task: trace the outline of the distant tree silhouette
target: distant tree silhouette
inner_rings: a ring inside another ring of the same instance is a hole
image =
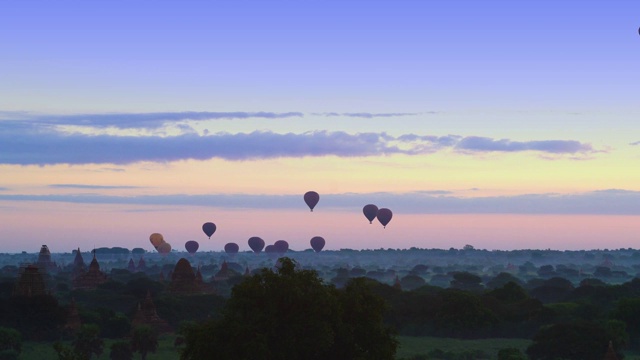
[[[601,360],[607,351],[608,345],[612,334],[608,333],[606,327],[601,324],[590,322],[576,322],[572,323],[563,323],[541,328],[537,334],[533,337],[533,344],[528,347],[526,351],[531,360],[551,360],[556,359],[579,360]],[[620,353],[619,358],[622,357]]]

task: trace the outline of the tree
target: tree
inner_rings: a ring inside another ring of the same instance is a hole
[[[606,327],[600,324],[592,322],[574,322],[568,323],[557,324],[541,328],[533,339],[533,344],[528,347],[526,351],[531,360],[551,360],[556,359],[579,360],[601,360],[607,351],[608,345],[612,335],[608,333]],[[621,358],[620,353],[617,357]]]
[[[382,318],[384,307],[383,301],[372,293],[365,278],[355,279],[347,283],[344,289],[338,290],[333,285],[325,285],[314,270],[296,270],[296,263],[287,257],[279,259],[279,270],[265,269],[234,287],[231,296],[222,312],[221,317],[193,326],[185,331],[185,347],[181,354],[183,360],[210,358],[213,353],[217,359],[302,359],[317,360],[346,358],[353,359],[393,359],[397,344],[390,330],[383,325]]]
[[[10,328],[0,327],[0,360],[4,360],[17,359],[21,351],[22,347],[22,343],[21,334],[17,330]]]
[[[434,324],[439,336],[447,336],[465,338],[471,338],[475,337],[486,336],[489,329],[498,322],[496,315],[480,301],[479,297],[473,293],[457,290],[448,289],[440,294],[442,297],[442,304],[435,315]]]
[[[525,356],[519,349],[515,348],[503,348],[498,351],[498,360],[526,360]]]
[[[387,306],[383,299],[373,294],[369,284],[370,280],[363,278],[357,278],[351,280],[342,291],[338,293],[342,316],[340,320],[342,324],[339,329],[334,340],[334,347],[339,351],[333,355],[337,359],[393,359],[398,345],[390,329],[383,322],[383,314]],[[350,344],[357,344],[356,347]]]
[[[133,351],[132,351],[130,343],[125,341],[120,341],[112,344],[110,348],[110,360],[132,360],[133,356]]]
[[[500,288],[507,284],[507,283],[512,282],[520,286],[523,286],[523,282],[512,274],[504,272],[502,272],[490,280],[486,284],[487,289],[493,289]]]
[[[156,330],[150,326],[146,325],[140,325],[135,328],[132,335],[131,343],[131,347],[132,351],[140,353],[142,360],[145,360],[147,355],[149,352],[154,353],[157,351],[158,345],[158,334]]]
[[[95,354],[97,358],[103,353],[104,341],[99,337],[100,331],[99,327],[94,324],[87,324],[80,327],[72,344],[75,352],[82,355],[87,359],[89,359]]]
[[[59,360],[89,360],[89,357],[85,354],[79,353],[69,346],[59,342],[53,343],[53,347],[57,354]]]
[[[468,291],[480,291],[484,289],[483,285],[481,283],[482,279],[478,276],[469,272],[463,271],[465,272],[457,272],[453,274],[453,279],[450,283],[450,287],[453,288]]]

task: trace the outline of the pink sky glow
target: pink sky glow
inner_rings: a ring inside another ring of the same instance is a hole
[[[184,252],[184,242],[194,239],[200,243],[200,251],[221,251],[227,242],[238,242],[241,251],[248,251],[247,238],[260,235],[268,245],[280,239],[288,241],[292,250],[299,251],[310,248],[309,241],[313,236],[322,236],[327,240],[326,250],[351,249],[408,248],[460,248],[469,243],[478,249],[501,250],[524,249],[554,249],[563,250],[636,248],[640,231],[640,216],[608,215],[534,215],[488,214],[421,215],[396,213],[385,230],[377,221],[370,225],[360,211],[335,211],[328,209],[317,209],[312,213],[302,207],[298,210],[233,210],[197,207],[165,207],[93,205],[85,205],[50,202],[9,203],[3,212],[3,252],[37,252],[41,244],[47,244],[52,252],[68,252],[78,247],[86,251],[94,247],[140,247],[153,251],[147,237],[154,232],[161,232],[174,249]],[[216,223],[218,229],[210,240],[201,231],[201,224],[208,221]]]

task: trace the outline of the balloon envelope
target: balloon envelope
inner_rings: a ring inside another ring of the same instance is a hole
[[[277,256],[277,251],[275,246],[273,245],[268,245],[264,248],[265,254],[266,252],[270,259],[271,258],[276,258]]]
[[[279,240],[274,243],[274,247],[276,252],[282,254],[286,253],[288,251],[289,245],[285,240]]]
[[[224,247],[225,252],[228,254],[237,254],[239,250],[239,248],[238,244],[234,243],[227,243]]]
[[[151,234],[149,239],[153,246],[157,249],[159,245],[163,243],[164,241],[162,234],[158,233],[155,233]]]
[[[363,207],[363,211],[364,215],[370,222],[372,225],[372,221],[376,218],[378,210],[377,206],[373,204],[368,204]]]
[[[314,251],[319,252],[322,250],[325,245],[325,239],[319,236],[315,236],[310,240],[310,244]]]
[[[169,243],[165,242],[163,242],[157,247],[157,251],[161,254],[164,255],[168,254],[171,250],[171,246]]]
[[[312,211],[319,201],[319,194],[314,191],[310,191],[304,194],[304,200],[310,209]]]
[[[248,239],[248,244],[254,253],[260,253],[264,247],[266,245],[265,244],[264,240],[259,237],[252,237]]]
[[[216,226],[214,223],[210,222],[207,222],[202,225],[202,229],[205,234],[210,238],[215,232],[216,230]]]
[[[386,208],[382,208],[378,210],[377,215],[376,215],[379,222],[386,228],[386,226],[391,220],[393,215],[391,210]]]
[[[185,249],[191,254],[195,254],[199,247],[199,243],[193,240],[192,240],[185,242]]]

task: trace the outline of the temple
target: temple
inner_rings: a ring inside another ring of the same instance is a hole
[[[132,321],[132,328],[142,325],[148,325],[154,328],[160,333],[165,333],[172,332],[171,328],[167,322],[158,316],[155,305],[152,300],[150,292],[147,292],[145,300],[141,303],[139,303],[137,311]]]
[[[83,259],[80,249],[78,246],[72,266],[72,273],[76,276],[86,271],[86,266]]]
[[[201,291],[200,287],[197,282],[195,274],[188,260],[184,258],[178,259],[178,261],[171,275],[171,281],[168,288],[169,292],[176,294],[184,294],[182,295],[200,293]]]
[[[95,289],[99,285],[106,282],[108,279],[106,274],[101,271],[94,251],[92,262],[91,260],[88,271],[84,272],[80,272],[73,280],[73,285],[75,289]]]
[[[615,350],[614,350],[612,341],[609,341],[608,348],[606,353],[604,357],[604,360],[618,360],[618,358],[616,355]]]
[[[28,297],[46,295],[46,288],[44,280],[38,266],[32,265],[26,265],[25,267],[21,267],[20,272],[20,277],[12,293],[12,296],[24,296]]]
[[[64,326],[64,331],[71,333],[73,333],[80,329],[82,324],[77,307],[76,303],[74,298],[72,298],[70,303],[68,307],[68,313],[66,322]]]
[[[56,263],[51,261],[51,254],[47,246],[48,245],[42,245],[38,256],[37,265],[42,271],[50,271],[57,270],[57,265]]]

